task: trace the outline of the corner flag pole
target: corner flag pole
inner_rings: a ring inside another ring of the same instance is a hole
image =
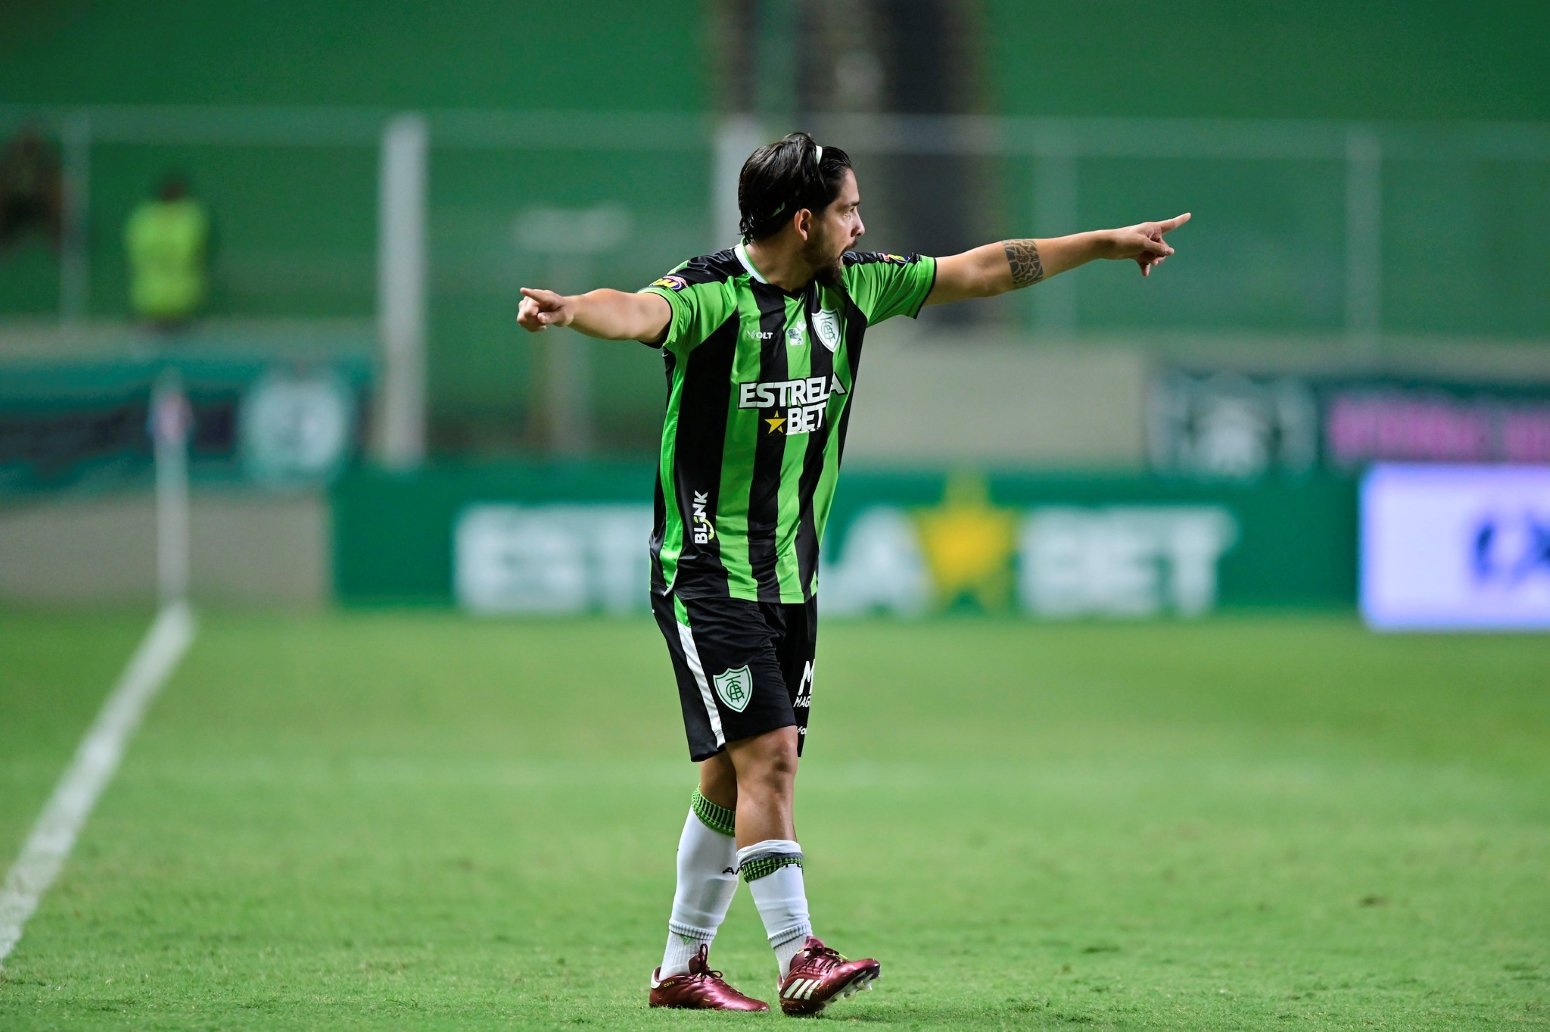
[[[407,113],[394,118],[384,127],[380,153],[377,305],[381,360],[374,429],[376,457],[386,468],[411,471],[423,464],[425,449],[426,200],[428,155],[428,128],[424,117]]]
[[[151,423],[154,451],[157,510],[157,561],[159,602],[164,607],[186,602],[188,590],[190,561],[189,498],[187,455],[192,412],[183,391],[179,371],[169,366],[159,377],[153,389]]]

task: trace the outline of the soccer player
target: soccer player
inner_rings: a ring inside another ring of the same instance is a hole
[[[732,988],[708,963],[708,952],[742,875],[758,908],[779,966],[777,992],[785,1014],[815,1015],[834,999],[867,987],[881,972],[877,960],[848,960],[813,936],[793,815],[794,783],[812,702],[819,548],[833,497],[866,329],[895,315],[917,316],[923,306],[1005,294],[1096,259],[1133,259],[1144,277],[1174,251],[1163,238],[1191,216],[1051,239],[1009,239],[943,258],[854,251],[864,232],[857,181],[846,153],[798,132],[755,151],[741,169],[738,189],[741,241],[733,248],[690,260],[635,294],[603,289],[571,297],[524,287],[517,321],[530,332],[564,325],[596,338],[640,341],[663,352],[668,387],[651,542],[652,605],[675,669],[691,759],[699,763],[699,780],[677,850],[677,882],[664,958],[651,980],[650,1006],[767,1011],[767,1005]]]

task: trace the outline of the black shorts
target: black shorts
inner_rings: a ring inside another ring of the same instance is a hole
[[[700,762],[722,751],[727,741],[735,741],[793,725],[798,728],[798,753],[804,744],[809,715],[816,639],[816,598],[805,603],[780,604],[721,598],[684,599],[652,592],[653,611],[667,643],[677,679],[691,758]]]

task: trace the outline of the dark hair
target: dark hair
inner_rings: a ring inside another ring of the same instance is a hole
[[[827,208],[838,196],[844,180],[844,172],[852,167],[848,155],[838,147],[820,147],[808,134],[797,132],[755,150],[742,167],[738,185],[741,236],[745,242],[763,239],[779,231],[797,211],[805,208],[817,214]]]

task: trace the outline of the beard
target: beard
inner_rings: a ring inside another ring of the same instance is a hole
[[[833,288],[841,285],[843,277],[843,254],[833,254],[833,246],[829,241],[811,237],[805,244],[802,253],[803,260],[814,270],[813,279],[823,286]]]

